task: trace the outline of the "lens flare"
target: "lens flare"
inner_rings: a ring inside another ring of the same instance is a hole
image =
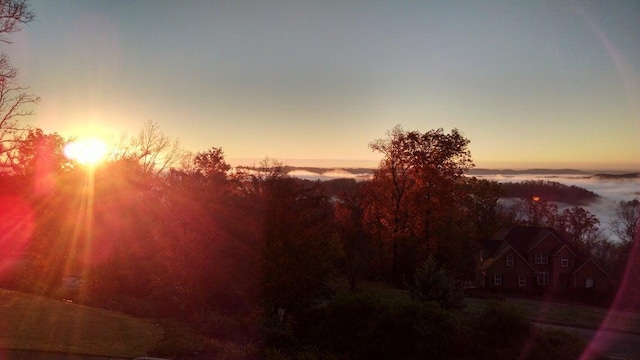
[[[95,138],[85,138],[67,144],[64,149],[64,155],[69,159],[74,160],[83,165],[94,165],[104,160],[107,154],[107,147],[103,140]]]

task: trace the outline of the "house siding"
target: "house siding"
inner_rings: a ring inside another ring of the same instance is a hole
[[[592,286],[594,290],[608,290],[607,274],[592,260],[583,257],[562,240],[552,228],[515,226],[506,231],[502,231],[486,242],[483,248],[488,251],[482,253],[481,264],[479,275],[484,287],[496,291],[500,290],[542,293],[554,293],[561,296],[570,295],[575,290],[585,289]],[[543,255],[547,263],[536,264],[536,255]],[[507,257],[513,257],[513,266],[507,266]],[[525,276],[526,284],[520,286],[520,277]],[[500,275],[498,285],[494,280],[496,275]]]
[[[568,290],[572,288],[574,283],[574,279],[573,272],[576,268],[577,257],[564,245],[560,250],[556,252],[551,261],[553,262],[552,266],[553,270],[551,277],[556,289],[560,291]],[[562,259],[566,259],[568,263],[566,267],[562,266]]]
[[[553,275],[553,270],[554,266],[553,261],[553,253],[561,244],[558,239],[549,234],[545,237],[528,252],[528,259],[532,267],[538,272],[545,272],[549,273],[549,284],[545,285],[537,285],[537,276],[536,279],[536,286],[543,288],[550,288],[556,286],[557,282]],[[535,259],[535,255],[546,255],[547,263],[545,264],[536,264]]]
[[[597,265],[591,261],[589,261],[578,269],[574,275],[575,284],[575,288],[580,289],[586,289],[587,279],[593,279],[593,288],[596,290],[605,290],[608,288],[607,277]]]
[[[517,254],[512,248],[508,250],[501,256],[489,267],[485,271],[485,287],[498,290],[499,289],[506,289],[528,291],[532,290],[535,279],[535,273],[530,266],[526,263],[524,259]],[[502,285],[494,285],[494,274],[502,274]],[[519,275],[524,275],[527,277],[526,286],[519,286]],[[513,266],[507,266],[506,263],[507,256],[513,256],[514,261]]]

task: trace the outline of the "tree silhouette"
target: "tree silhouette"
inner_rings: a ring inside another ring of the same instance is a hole
[[[28,105],[38,103],[40,98],[27,92],[29,88],[21,87],[17,81],[17,69],[12,66],[6,54],[2,53],[0,57],[0,172],[11,172],[16,159],[18,141],[23,137],[28,129],[26,125],[21,123],[20,119],[33,114]],[[30,9],[26,0],[7,0],[0,2],[0,42],[7,44],[11,43],[9,35],[21,30],[23,26],[34,19],[34,14]]]
[[[389,242],[391,251],[391,275],[395,282],[401,282],[404,275],[410,275],[419,261],[420,252],[431,251],[441,239],[437,235],[445,216],[454,203],[456,184],[465,172],[473,166],[468,148],[469,141],[455,128],[448,135],[441,129],[433,130],[423,133],[416,131],[405,131],[399,125],[387,133],[386,138],[376,140],[370,144],[371,149],[380,153],[384,156],[371,182],[372,189],[375,193],[375,201],[369,209],[371,213],[375,212],[384,232],[383,237]],[[398,267],[402,264],[408,268],[402,270]],[[401,262],[401,256],[408,257]]]

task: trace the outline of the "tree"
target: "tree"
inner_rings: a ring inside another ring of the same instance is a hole
[[[27,93],[28,88],[22,87],[17,83],[17,69],[12,66],[6,54],[2,53],[0,57],[0,172],[10,172],[14,164],[18,142],[24,135],[27,129],[25,125],[20,123],[20,119],[26,116],[32,115],[32,110],[28,109],[28,105],[38,103],[40,98],[32,94]],[[20,31],[24,25],[34,20],[34,14],[30,9],[26,0],[5,0],[0,2],[0,42],[11,43],[8,36],[12,33]]]
[[[7,36],[8,34],[20,31],[25,24],[31,22],[35,17],[34,13],[31,10],[26,0],[4,0],[0,2],[0,41],[8,44],[12,42],[10,40]]]
[[[625,272],[627,277],[631,274],[635,274],[640,267],[640,245],[640,241],[638,237],[640,236],[640,202],[637,198],[629,201],[620,200],[615,207],[615,215],[610,222],[612,231],[619,240],[616,247],[615,266],[614,271],[621,280],[625,278]],[[624,284],[621,284],[622,288],[630,288]],[[636,299],[640,298],[636,292]]]
[[[465,216],[471,224],[471,233],[474,240],[484,240],[489,238],[499,230],[504,225],[499,200],[504,193],[500,184],[494,181],[482,180],[473,177],[467,179],[462,183],[463,199],[463,207],[466,211]]]
[[[73,167],[72,162],[64,156],[64,147],[69,142],[57,133],[49,134],[45,134],[41,129],[37,128],[28,130],[26,136],[17,143],[17,151],[14,166],[14,173],[21,175],[29,175],[51,173],[60,173]]]
[[[334,273],[334,266],[339,252],[333,215],[333,206],[329,198],[322,193],[318,184],[312,184],[286,176],[280,163],[266,160],[255,171],[244,173],[244,178],[239,183],[243,188],[243,194],[248,212],[245,227],[252,227],[256,238],[260,241],[262,297],[267,315],[273,316],[281,312],[282,318],[286,319],[305,309],[328,292],[328,282]]]
[[[640,201],[637,199],[627,201],[621,200],[616,204],[615,211],[615,216],[610,221],[611,227],[613,232],[621,242],[628,244],[636,240],[638,223],[640,218]]]
[[[112,156],[112,160],[125,159],[131,159],[137,161],[145,174],[155,177],[168,170],[172,167],[178,164],[183,160],[185,153],[182,149],[178,139],[174,139],[163,133],[158,124],[152,121],[146,121],[137,135],[130,138],[124,136],[120,139],[120,143],[116,146],[117,150]]]
[[[343,262],[343,270],[349,283],[350,290],[355,292],[355,288],[362,275],[365,271],[367,262],[371,259],[373,250],[370,238],[367,234],[364,227],[363,210],[363,206],[364,196],[362,192],[363,187],[361,185],[356,192],[352,194],[341,193],[339,200],[335,206],[335,219],[343,254],[342,258]]]
[[[193,160],[195,169],[203,175],[207,177],[215,177],[226,176],[226,174],[231,168],[224,159],[224,153],[222,148],[213,147],[205,152],[198,152]]]
[[[524,199],[515,204],[514,211],[516,214],[516,222],[522,225],[533,226],[545,226],[555,228],[557,224],[559,213],[557,205],[544,199],[537,197]]]
[[[583,208],[577,206],[563,210],[559,215],[557,223],[557,229],[566,241],[584,254],[594,255],[596,252],[596,245],[604,240],[599,228],[600,223],[596,216]]]
[[[404,275],[410,275],[419,261],[414,257],[422,251],[433,250],[442,239],[437,231],[454,224],[445,224],[444,215],[450,211],[454,205],[452,199],[457,188],[457,183],[464,173],[473,166],[468,146],[469,141],[455,128],[448,135],[441,128],[423,133],[416,131],[405,131],[399,125],[387,133],[386,138],[376,140],[370,144],[371,149],[382,154],[383,158],[372,180],[372,186],[376,194],[376,201],[369,210],[376,213],[380,216],[379,220],[385,230],[385,238],[389,241],[391,249],[392,277],[394,281],[401,282]],[[408,269],[400,270],[401,256],[409,256],[404,262]]]

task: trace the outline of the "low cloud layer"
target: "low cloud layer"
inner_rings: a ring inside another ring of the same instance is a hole
[[[600,195],[600,199],[582,207],[598,217],[602,229],[611,237],[610,224],[611,220],[615,215],[615,206],[620,201],[628,201],[640,197],[640,177],[630,178],[613,178],[599,177],[594,175],[568,174],[520,174],[512,175],[493,174],[489,175],[475,175],[475,178],[495,181],[500,183],[513,182],[521,182],[533,180],[540,180],[557,182],[564,185],[581,187]],[[358,180],[370,179],[370,175],[357,175],[341,169],[333,169],[320,173],[302,170],[291,171],[289,175],[295,177],[313,181],[318,180],[325,181],[340,178],[352,178]],[[571,206],[560,203],[558,205],[561,210]]]
[[[483,175],[475,177],[480,179],[493,180],[501,183],[510,182],[520,182],[532,180],[541,180],[558,182],[564,185],[581,187],[598,194],[601,198],[590,204],[582,207],[599,217],[602,229],[610,236],[610,229],[609,225],[611,220],[615,215],[615,206],[620,201],[628,201],[636,198],[640,198],[640,178],[613,179],[587,175],[586,176],[566,175],[515,175],[511,176],[495,175]],[[560,209],[570,207],[559,204]]]

